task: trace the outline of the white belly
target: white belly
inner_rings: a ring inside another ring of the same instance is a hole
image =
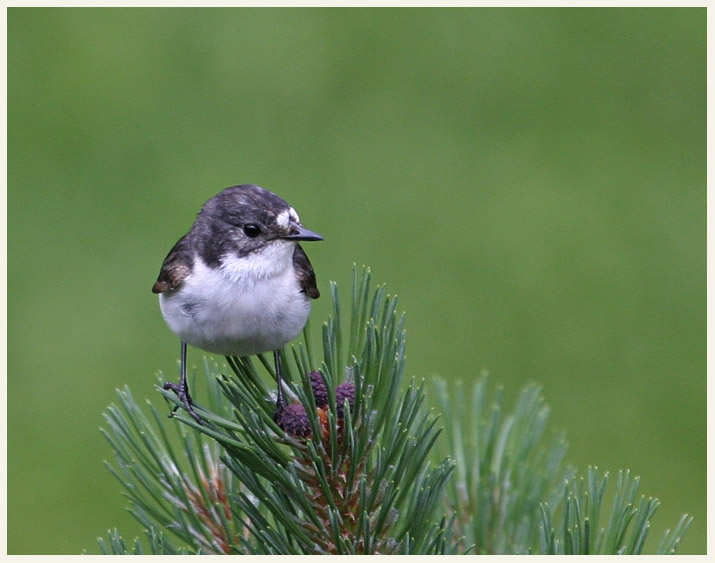
[[[310,310],[310,300],[301,290],[294,273],[291,251],[289,260],[282,261],[282,267],[265,268],[262,257],[230,258],[219,268],[210,268],[198,259],[194,265],[194,270],[184,281],[178,290],[159,294],[161,311],[169,327],[185,342],[202,350],[223,355],[247,356],[280,348],[298,336],[306,323]]]

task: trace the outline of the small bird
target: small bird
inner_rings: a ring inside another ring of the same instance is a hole
[[[204,204],[189,232],[178,240],[165,259],[152,292],[158,294],[161,311],[168,327],[181,338],[181,378],[179,384],[166,382],[163,388],[175,392],[189,414],[201,424],[201,419],[194,411],[186,377],[186,343],[202,350],[226,356],[248,356],[273,350],[277,380],[277,410],[283,406],[279,349],[295,338],[305,326],[311,307],[311,300],[320,297],[314,270],[299,241],[320,241],[324,237],[303,227],[295,210],[285,200],[253,183],[226,188]]]

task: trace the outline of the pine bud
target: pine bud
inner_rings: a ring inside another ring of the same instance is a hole
[[[338,418],[342,419],[344,412],[344,403],[347,398],[352,413],[354,406],[355,386],[353,382],[349,381],[345,381],[336,387],[336,406]]]
[[[310,379],[316,406],[319,408],[325,408],[328,404],[327,389],[321,372],[315,370],[310,372]]]
[[[311,432],[310,424],[304,406],[296,403],[282,406],[276,414],[275,419],[278,425],[287,433],[295,437],[306,437],[310,436]]]

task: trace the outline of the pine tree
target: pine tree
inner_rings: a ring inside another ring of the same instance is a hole
[[[115,451],[116,463],[107,465],[124,487],[130,511],[146,530],[146,539],[126,543],[116,529],[98,540],[103,554],[286,554],[641,553],[658,500],[638,497],[638,482],[627,471],[619,473],[607,523],[601,516],[608,476],[591,467],[584,479],[563,463],[567,447],[563,435],[547,433],[548,410],[536,385],[528,385],[522,390],[513,412],[504,415],[500,390],[490,400],[486,375],[467,389],[460,383],[452,394],[439,378],[428,388],[412,379],[403,386],[405,341],[404,316],[382,286],[372,290],[369,269],[354,272],[350,316],[343,321],[338,288],[331,283],[333,313],[323,325],[322,354],[317,353],[306,326],[303,341],[281,352],[285,390],[290,402],[277,414],[270,383],[276,378],[268,358],[227,358],[227,366],[204,361],[202,381],[191,389],[204,389],[205,400],[195,406],[204,424],[180,414],[171,419],[150,403],[148,415],[136,404],[128,388],[119,391],[120,405],[107,408],[103,433]],[[685,514],[673,531],[667,531],[656,552],[674,554],[692,519]],[[428,394],[440,405],[441,419],[424,405]],[[178,399],[159,384],[156,388],[173,407]]]

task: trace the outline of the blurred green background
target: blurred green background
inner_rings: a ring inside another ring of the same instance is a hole
[[[297,208],[305,225],[326,237],[308,249],[325,296],[331,279],[347,290],[353,262],[370,265],[376,281],[385,282],[408,315],[408,375],[472,378],[485,368],[511,399],[526,380],[539,381],[552,408],[552,426],[567,430],[570,461],[584,471],[590,463],[613,472],[626,467],[642,477],[641,490],[662,500],[651,534],[650,547],[685,511],[696,516],[681,552],[706,553],[706,10],[694,9],[8,9],[8,551],[13,554],[98,552],[95,538],[116,525],[128,538],[139,534],[116,482],[101,462],[113,455],[98,431],[105,406],[115,401],[115,388],[129,384],[135,396],[164,406],[154,387],[158,370],[175,374],[179,342],[165,326],[150,288],[170,247],[189,228],[201,203],[225,187],[251,181],[276,192]],[[330,306],[325,297],[314,306],[313,329],[317,334]],[[202,353],[191,349],[190,362],[199,363]]]

